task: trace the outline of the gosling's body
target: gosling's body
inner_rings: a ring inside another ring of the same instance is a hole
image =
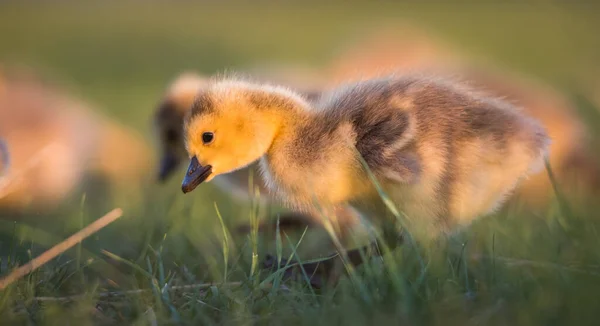
[[[496,68],[466,53],[427,30],[418,26],[409,25],[403,28],[381,29],[352,44],[337,56],[341,59],[335,61],[328,70],[332,80],[355,80],[363,78],[374,78],[397,71],[426,70],[457,76],[477,88],[484,90],[491,95],[500,97],[522,108],[524,113],[540,121],[545,127],[552,142],[549,152],[549,160],[561,189],[568,194],[574,194],[579,191],[586,193],[596,193],[600,191],[600,163],[591,143],[589,131],[577,113],[575,104],[557,90],[533,78],[512,72],[504,68]],[[542,173],[532,176],[523,182],[514,198],[530,209],[545,209],[554,197],[554,190],[546,174]]]
[[[520,179],[542,167],[548,139],[543,127],[507,103],[481,95],[453,82],[417,76],[405,76],[369,80],[347,85],[323,94],[320,100],[312,104],[299,95],[285,88],[228,80],[213,83],[199,92],[193,107],[185,122],[185,137],[189,155],[197,158],[201,166],[210,166],[212,173],[207,179],[234,171],[260,159],[264,179],[272,192],[294,208],[313,211],[323,208],[330,214],[342,205],[351,204],[365,212],[382,211],[377,192],[357,155],[361,155],[372,173],[411,220],[423,222],[432,227],[431,231],[446,231],[494,210],[516,186]],[[207,131],[214,132],[214,142],[206,144],[201,136]]]

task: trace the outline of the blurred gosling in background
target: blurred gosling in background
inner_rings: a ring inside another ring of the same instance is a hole
[[[4,139],[10,158],[10,167],[3,176],[0,188],[0,209],[18,212],[27,209],[52,209],[78,190],[85,189],[91,179],[100,180],[112,189],[129,189],[142,181],[150,168],[150,151],[140,137],[123,126],[97,114],[84,102],[71,96],[34,72],[20,68],[5,68],[0,73],[0,139]]]

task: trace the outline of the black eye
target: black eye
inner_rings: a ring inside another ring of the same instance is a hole
[[[212,142],[214,138],[214,133],[212,132],[204,132],[202,135],[202,140],[204,144],[208,144]]]

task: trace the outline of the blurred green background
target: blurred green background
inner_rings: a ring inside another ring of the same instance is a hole
[[[374,5],[366,3],[271,2],[245,3],[204,1],[195,3],[183,1],[110,2],[74,2],[15,4],[3,4],[0,13],[0,59],[5,62],[26,63],[47,71],[71,84],[73,90],[94,102],[112,115],[143,130],[147,129],[148,115],[169,80],[184,69],[194,69],[206,74],[269,61],[296,62],[319,66],[332,58],[336,50],[358,36],[384,24],[412,21],[431,29],[469,51],[485,55],[512,68],[530,73],[554,84],[568,86],[581,81],[585,74],[598,71],[600,40],[597,35],[600,25],[596,8],[591,2],[569,6],[542,1],[532,1],[528,4],[496,4],[492,2],[477,4],[409,4],[385,2]]]
[[[600,93],[600,25],[599,6],[591,2],[568,5],[545,0],[504,4],[489,2],[450,3],[356,2],[212,2],[163,1],[54,2],[0,3],[0,63],[30,66],[57,80],[75,95],[88,101],[107,115],[137,130],[152,144],[151,115],[169,82],[183,70],[192,70],[209,74],[272,62],[302,64],[320,69],[330,63],[344,46],[379,27],[414,22],[429,28],[463,50],[485,57],[501,66],[532,75],[569,93],[589,92],[595,82]],[[248,220],[251,204],[235,202],[215,188],[207,186],[184,197],[180,192],[178,175],[164,185],[153,184],[154,175],[150,175],[141,202],[126,197],[111,199],[85,197],[82,193],[75,194],[56,212],[35,211],[41,220],[36,223],[2,221],[2,256],[20,255],[22,261],[57,242],[117,205],[125,205],[125,217],[84,242],[83,249],[67,253],[65,260],[76,256],[79,263],[91,258],[103,260],[100,249],[106,249],[143,265],[150,246],[163,248],[165,260],[174,268],[189,266],[198,279],[209,279],[221,274],[219,257],[223,240],[215,203],[226,221]],[[519,225],[517,217],[508,224],[492,219],[477,226],[483,244],[495,230],[506,240],[505,253],[525,254],[536,241],[554,245],[555,237],[539,234],[540,226],[530,221],[513,233],[510,227]],[[78,283],[69,287],[49,285],[37,292],[64,294],[81,292]],[[107,262],[88,266],[89,275],[115,273]],[[319,235],[310,234],[301,249],[320,248]],[[582,237],[579,248],[597,246],[597,236]],[[586,250],[578,259],[598,262],[596,255]],[[600,290],[595,277],[593,286],[587,281],[578,285]],[[121,276],[121,288],[136,287]],[[549,249],[538,251],[541,257],[554,257]],[[40,279],[52,280],[57,276],[47,271]],[[521,247],[509,241],[511,238],[528,244]],[[586,120],[595,131],[595,117]],[[547,227],[554,233],[555,223]],[[546,303],[550,310],[557,307]]]

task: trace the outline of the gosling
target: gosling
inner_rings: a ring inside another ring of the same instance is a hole
[[[4,155],[0,155],[0,219],[34,216],[25,212],[42,209],[49,210],[57,207],[71,196],[84,191],[103,191],[105,187],[96,187],[94,180],[100,180],[112,190],[126,191],[129,199],[138,191],[134,186],[143,182],[149,168],[149,150],[137,134],[125,127],[96,113],[93,106],[65,91],[59,84],[40,73],[19,67],[0,65],[0,141],[4,142]]]
[[[193,72],[183,72],[169,85],[160,103],[155,109],[153,117],[153,128],[158,141],[157,143],[160,160],[157,171],[157,181],[166,182],[184,161],[188,160],[188,155],[185,148],[183,128],[185,114],[190,111],[196,94],[199,90],[207,87],[209,83],[209,78]],[[252,164],[249,166],[220,176],[214,180],[218,188],[241,200],[255,199],[249,187],[250,175],[254,176],[254,185],[258,190],[260,203],[266,206],[272,199],[264,183],[260,180],[258,164]],[[270,79],[286,80],[301,90],[303,95],[312,100],[316,99],[320,94],[320,90],[306,86],[289,78],[290,74],[279,68],[275,71],[269,71],[265,74],[264,66],[256,73],[264,78],[268,75],[275,76]],[[294,229],[299,227],[314,226],[313,218],[308,218],[302,213],[288,212],[280,216],[280,229]],[[246,224],[238,228],[239,233],[247,233],[249,228]],[[268,222],[260,225],[259,229],[267,228],[271,226]]]
[[[232,78],[211,82],[197,93],[191,111],[185,116],[184,137],[190,163],[182,183],[183,192],[188,193],[204,182],[240,169],[259,161],[264,181],[272,194],[294,209],[310,212],[324,220],[345,205],[351,205],[364,215],[375,216],[386,210],[371,175],[411,222],[421,224],[428,235],[445,234],[493,211],[500,206],[523,178],[542,169],[549,142],[545,129],[535,120],[523,114],[510,104],[477,92],[451,80],[417,75],[406,75],[360,81],[323,93],[318,101],[311,103],[301,95],[284,87],[251,83]]]
[[[183,133],[183,122],[185,114],[190,111],[198,90],[207,87],[210,78],[191,72],[183,72],[169,86],[165,94],[153,114],[153,129],[158,141],[157,143],[160,159],[157,174],[157,180],[162,183],[169,179],[181,164],[181,162],[189,159],[185,147]],[[254,164],[215,179],[216,184],[222,189],[239,198],[249,199],[248,181],[251,174],[258,176],[258,164]],[[302,87],[302,94],[309,99],[315,99],[321,94],[318,90],[306,87]],[[259,190],[260,194],[268,194],[267,189],[260,181],[255,184]],[[263,195],[260,200],[266,201]],[[277,75],[275,72],[270,74]]]

